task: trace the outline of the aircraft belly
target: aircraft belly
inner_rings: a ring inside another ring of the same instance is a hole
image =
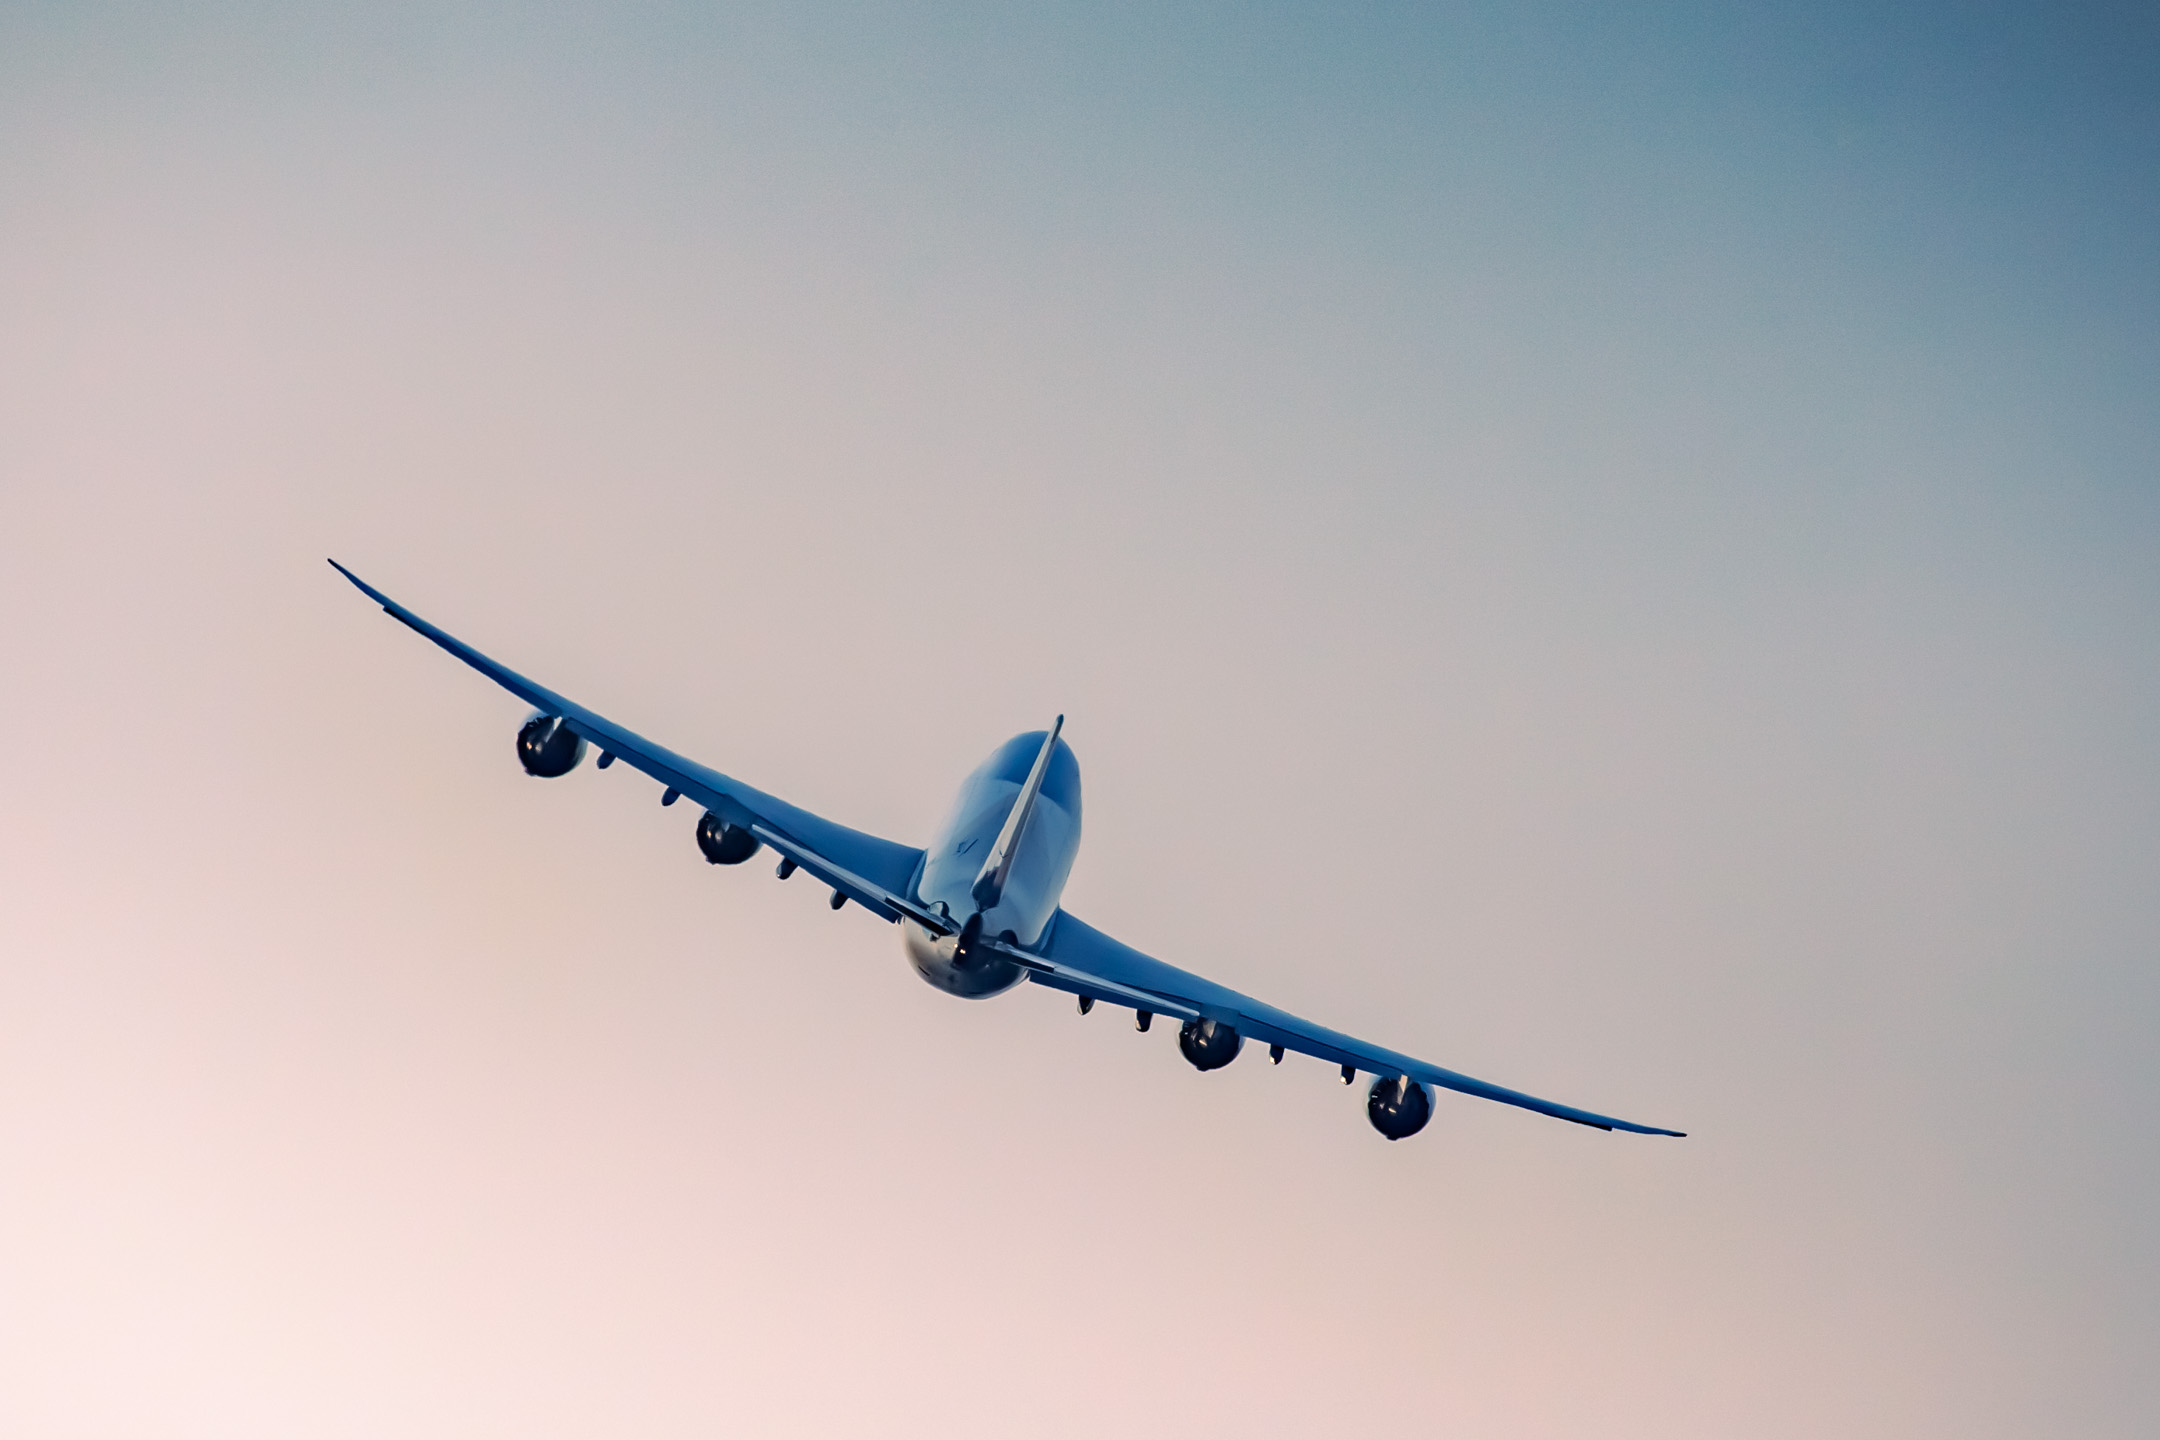
[[[905,953],[918,974],[933,987],[963,998],[987,998],[1016,986],[1027,974],[1021,965],[994,955],[979,954],[964,967],[954,964],[957,938],[935,936],[912,920],[901,921]]]

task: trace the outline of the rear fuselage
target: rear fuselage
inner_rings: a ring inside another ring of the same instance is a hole
[[[1021,833],[1001,896],[983,915],[982,933],[1025,947],[1036,944],[1056,911],[1082,835],[1080,773],[1071,748],[1060,739],[1052,751],[1038,800]],[[965,780],[950,814],[928,846],[914,899],[960,923],[975,912],[974,888],[984,862],[1016,802],[1048,732],[1038,731],[1015,736],[994,753]],[[979,953],[963,964],[956,962],[957,939],[935,935],[911,921],[901,921],[908,958],[925,980],[943,991],[976,999],[997,994],[1025,977],[1023,967],[993,954]]]

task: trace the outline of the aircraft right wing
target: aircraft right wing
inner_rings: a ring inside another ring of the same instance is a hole
[[[1678,1137],[1685,1132],[1644,1125],[1564,1105],[1476,1079],[1322,1027],[1156,959],[1119,942],[1061,909],[1033,951],[1002,945],[994,947],[1029,968],[1029,978],[1036,983],[1116,1004],[1191,1019],[1207,1017],[1229,1025],[1245,1038],[1318,1058],[1343,1067],[1346,1080],[1359,1070],[1380,1077],[1408,1076],[1412,1080],[1526,1109],[1590,1127]]]

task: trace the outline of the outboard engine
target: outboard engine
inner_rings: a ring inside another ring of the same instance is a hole
[[[712,811],[706,811],[702,818],[696,832],[698,846],[708,862],[717,865],[733,865],[742,863],[756,854],[762,844],[748,829],[730,824]]]
[[[1384,1076],[1375,1080],[1369,1093],[1367,1109],[1370,1122],[1376,1130],[1391,1141],[1414,1135],[1424,1128],[1431,1116],[1431,1092],[1429,1087],[1404,1076]]]
[[[1204,1072],[1225,1066],[1238,1056],[1242,1045],[1242,1038],[1236,1029],[1220,1021],[1204,1018],[1185,1021],[1179,1033],[1179,1047],[1185,1058],[1197,1069]]]
[[[566,774],[580,762],[587,749],[584,738],[568,727],[560,717],[536,711],[521,725],[516,742],[520,763],[529,775],[542,778],[555,778]]]

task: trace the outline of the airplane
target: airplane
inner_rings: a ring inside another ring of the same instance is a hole
[[[1205,1073],[1237,1059],[1247,1039],[1266,1045],[1275,1065],[1291,1050],[1336,1065],[1346,1086],[1362,1072],[1373,1077],[1365,1105],[1372,1128],[1393,1142],[1421,1131],[1431,1118],[1436,1087],[1499,1102],[1601,1130],[1672,1136],[1685,1135],[1552,1102],[1483,1081],[1321,1027],[1128,947],[1061,908],[1060,900],[1081,839],[1081,788],[1077,759],[1061,735],[1063,722],[1006,740],[963,783],[949,817],[926,848],[906,846],[831,822],[660,747],[518,674],[416,615],[333,560],[328,563],[386,612],[534,707],[515,735],[518,761],[535,778],[560,778],[596,749],[600,770],[621,761],[663,785],[663,807],[687,796],[705,808],[696,830],[697,847],[711,864],[732,867],[770,848],[781,880],[804,871],[829,889],[835,912],[850,902],[901,929],[905,956],[924,981],[956,997],[984,999],[1028,982],[1075,995],[1082,1016],[1100,1002],[1130,1009],[1143,1033],[1158,1015],[1180,1022],[1179,1047],[1185,1059]]]

